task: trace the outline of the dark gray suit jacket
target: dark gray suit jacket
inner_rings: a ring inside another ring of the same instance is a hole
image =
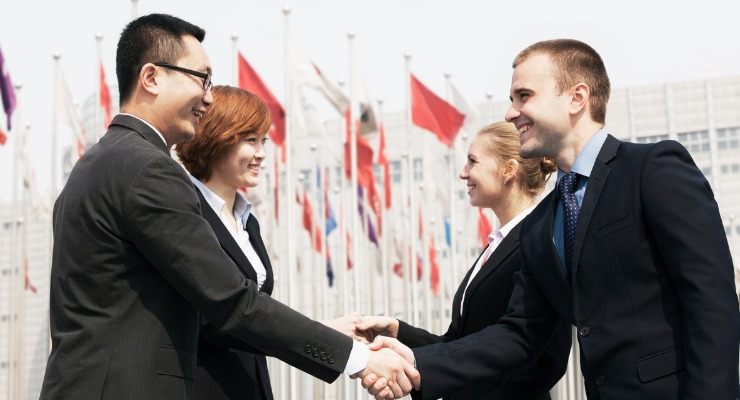
[[[490,256],[481,269],[465,289],[474,268],[470,269],[455,294],[452,309],[452,320],[447,332],[441,336],[434,335],[425,330],[411,326],[403,321],[399,321],[398,339],[406,345],[413,348],[435,343],[445,343],[470,335],[496,323],[505,313],[513,289],[515,273],[521,268],[520,243],[519,234],[522,223],[520,222],[509,233]],[[555,336],[542,354],[531,367],[510,376],[503,381],[488,380],[476,385],[468,385],[460,391],[451,394],[444,399],[455,400],[475,399],[480,400],[550,400],[549,391],[563,375],[567,366],[571,345],[571,329],[568,323],[561,323]],[[444,375],[467,374],[466,368],[456,370],[446,368],[428,371],[422,379],[436,380],[438,375]],[[464,304],[464,314],[460,315],[461,304]]]
[[[54,206],[54,236],[50,296],[50,317],[52,345],[41,394],[41,399],[187,399],[192,393],[199,327],[199,311],[216,326],[261,350],[326,381],[333,381],[343,370],[352,347],[351,339],[304,316],[258,291],[254,283],[247,280],[221,248],[210,226],[202,217],[195,189],[181,165],[172,159],[163,141],[147,124],[131,116],[119,115],[114,118],[106,135],[78,161]]]
[[[498,324],[454,342],[414,349],[422,381],[423,399],[434,399],[472,383],[504,376],[511,368],[531,361],[546,348],[549,337],[562,318],[578,328],[582,370],[589,399],[606,400],[643,399],[680,399],[684,400],[735,399],[738,394],[738,346],[740,342],[740,314],[734,286],[733,265],[718,208],[708,183],[684,147],[672,140],[650,145],[623,143],[608,135],[592,170],[579,218],[574,249],[572,283],[568,282],[553,242],[553,212],[559,203],[554,191],[524,220],[521,235],[523,265],[517,278],[507,314]],[[427,379],[428,371],[465,365],[469,373],[463,377]]]

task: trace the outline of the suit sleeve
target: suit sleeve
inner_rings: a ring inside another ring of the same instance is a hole
[[[352,340],[338,332],[306,317],[266,295],[259,292],[254,282],[247,280],[222,250],[210,226],[200,215],[196,192],[180,165],[167,157],[152,157],[147,163],[138,169],[124,200],[127,232],[134,244],[167,281],[217,327],[257,348],[325,381],[333,381],[343,370],[352,348]]]
[[[405,345],[411,348],[414,348],[436,343],[445,342],[450,341],[445,339],[451,334],[451,327],[445,335],[441,336],[435,335],[425,330],[411,325],[403,321],[399,320],[399,327],[397,339]]]
[[[740,316],[734,284],[733,264],[718,208],[709,184],[684,147],[675,141],[664,141],[653,146],[642,169],[640,189],[646,223],[679,297],[683,314],[685,364],[687,375],[684,399],[728,398],[729,393],[738,393],[738,347],[740,340]]]
[[[237,337],[223,332],[216,327],[205,317],[201,315],[200,332],[201,338],[215,347],[226,349],[233,349],[250,353],[262,355],[269,355],[245,341],[240,339]]]
[[[515,276],[515,283],[507,314],[497,323],[478,332],[448,343],[435,344],[413,349],[418,369],[421,375],[421,392],[413,395],[415,399],[437,399],[460,391],[468,386],[489,382],[501,382],[511,374],[520,371],[535,361],[547,346],[561,321],[559,316],[546,299],[540,290],[534,276],[524,260],[521,270]]]

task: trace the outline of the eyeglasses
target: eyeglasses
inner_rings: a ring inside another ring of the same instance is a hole
[[[153,65],[157,66],[186,73],[197,77],[203,79],[203,87],[204,91],[209,91],[212,87],[212,74],[204,73],[181,67],[164,63],[156,63]]]

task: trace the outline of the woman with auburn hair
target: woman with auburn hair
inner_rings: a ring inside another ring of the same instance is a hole
[[[264,146],[271,123],[270,110],[259,97],[243,89],[227,86],[215,86],[212,90],[214,101],[200,121],[193,139],[178,145],[176,154],[190,174],[200,200],[202,216],[209,222],[223,249],[232,259],[246,279],[253,281],[262,293],[270,295],[274,284],[273,272],[268,255],[260,234],[260,227],[253,213],[253,205],[238,189],[242,187],[251,188],[258,185],[260,168],[266,157]],[[236,399],[273,399],[265,354],[247,343],[221,333],[202,317],[197,357],[197,369],[192,400]],[[349,314],[341,318],[321,322],[348,335],[354,328],[353,322],[359,322],[359,314]]]
[[[452,320],[447,332],[440,336],[387,316],[365,316],[357,327],[371,341],[378,335],[393,337],[412,348],[434,343],[447,342],[469,335],[497,322],[506,312],[514,283],[514,275],[520,270],[519,233],[521,222],[537,204],[537,196],[542,192],[551,173],[557,170],[554,162],[549,158],[523,159],[519,156],[519,134],[512,123],[498,122],[482,128],[471,142],[466,163],[459,176],[467,185],[471,206],[490,208],[500,221],[500,228],[494,229],[488,237],[488,245],[465,276],[454,297],[452,308]],[[536,363],[521,371],[514,371],[505,381],[494,381],[472,386],[450,396],[449,399],[508,400],[550,400],[549,391],[558,381],[566,370],[571,344],[571,331],[568,324],[562,322],[548,347]]]

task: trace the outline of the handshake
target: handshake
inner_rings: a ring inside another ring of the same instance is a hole
[[[320,321],[324,324],[361,342],[366,343],[371,351],[366,367],[350,377],[362,379],[362,386],[378,400],[401,398],[406,395],[413,389],[419,390],[421,386],[421,376],[414,366],[415,360],[412,350],[396,339],[399,325],[397,319],[383,316],[362,316],[358,313],[354,312],[335,319]]]

